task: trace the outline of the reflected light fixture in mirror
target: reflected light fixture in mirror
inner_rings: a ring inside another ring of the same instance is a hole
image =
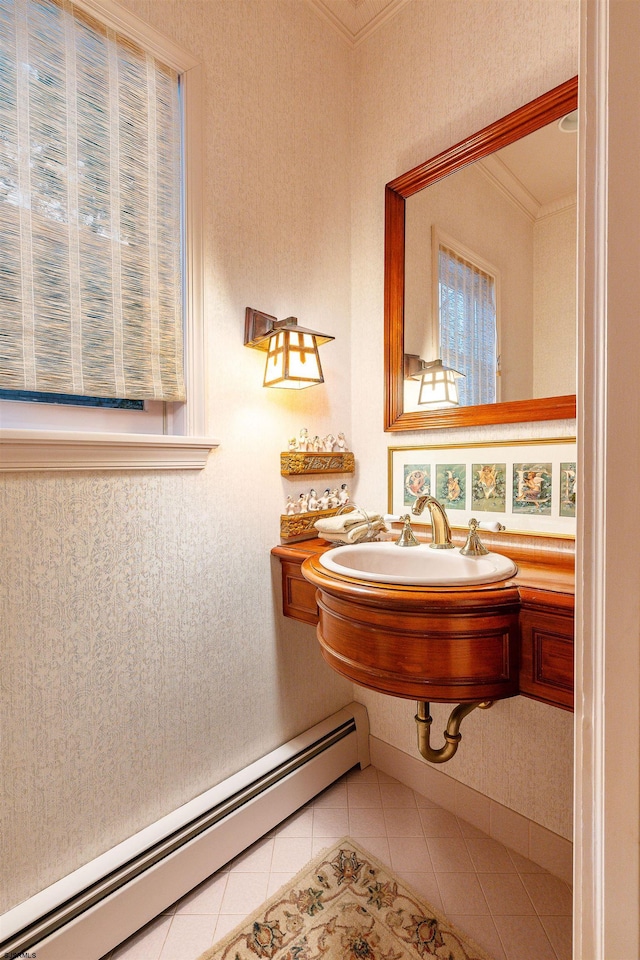
[[[455,369],[445,366],[441,359],[429,362],[425,361],[417,355],[404,354],[404,380],[409,381],[417,381],[419,385],[416,403],[425,409],[442,409],[459,405],[459,395],[456,381],[465,375]]]
[[[245,327],[244,344],[267,352],[263,386],[293,389],[300,389],[324,382],[318,349],[318,345],[331,341],[335,337],[299,326],[296,317],[290,317],[279,322],[275,317],[247,307],[245,314]]]
[[[459,398],[458,389],[456,380],[465,375],[452,368],[443,365],[442,360],[439,359],[427,364],[421,379],[418,401],[418,405],[427,409],[440,409],[459,406]]]
[[[547,396],[433,410],[424,408],[408,409],[405,404],[405,386],[404,371],[405,345],[410,351],[414,344],[405,343],[406,227],[406,203],[408,198],[454,173],[551,124],[555,124],[578,108],[578,78],[575,77],[388,183],[385,192],[385,431],[415,430],[571,418],[575,417],[575,393],[558,396]]]

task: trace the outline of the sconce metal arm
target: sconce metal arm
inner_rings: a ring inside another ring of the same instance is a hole
[[[275,317],[254,309],[247,307],[245,313],[244,345],[265,351],[269,350],[269,340],[281,330],[286,330],[300,334],[307,334],[316,338],[317,344],[321,345],[334,339],[332,335],[323,334],[319,332],[299,325],[296,317],[289,317],[280,321]]]

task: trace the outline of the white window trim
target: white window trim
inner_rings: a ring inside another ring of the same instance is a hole
[[[55,430],[0,428],[0,472],[11,471],[137,469],[203,469],[210,452],[220,441],[207,435],[206,414],[206,345],[205,341],[202,198],[202,124],[201,65],[191,54],[112,0],[73,0],[76,5],[114,29],[131,38],[181,74],[181,91],[185,132],[185,275],[185,304],[188,321],[185,325],[185,373],[189,402],[178,406],[165,418],[165,434],[112,433],[83,430]]]

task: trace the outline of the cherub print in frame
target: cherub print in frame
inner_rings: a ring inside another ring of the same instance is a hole
[[[437,464],[436,473],[436,485],[437,489],[436,496],[446,508],[464,510],[466,505],[466,465],[461,463]]]
[[[413,463],[404,465],[404,499],[403,501],[405,506],[412,506],[418,497],[430,493],[430,465]]]
[[[552,497],[552,463],[513,463],[513,513],[534,513],[542,515],[551,515]]]
[[[506,463],[489,463],[473,463],[472,468],[472,510],[476,511],[504,513],[506,508]]]
[[[575,517],[576,513],[577,479],[577,466],[576,462],[562,462],[560,465],[560,516],[567,517]]]

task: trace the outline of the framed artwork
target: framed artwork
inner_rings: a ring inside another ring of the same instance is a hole
[[[489,444],[481,443],[391,447],[388,451],[388,512],[396,517],[408,513],[419,496],[430,493],[446,508],[450,525],[455,528],[467,528],[472,516],[482,522],[499,522],[510,532],[575,537],[577,479],[575,438],[507,441]],[[414,518],[416,524],[429,523],[429,514]]]

